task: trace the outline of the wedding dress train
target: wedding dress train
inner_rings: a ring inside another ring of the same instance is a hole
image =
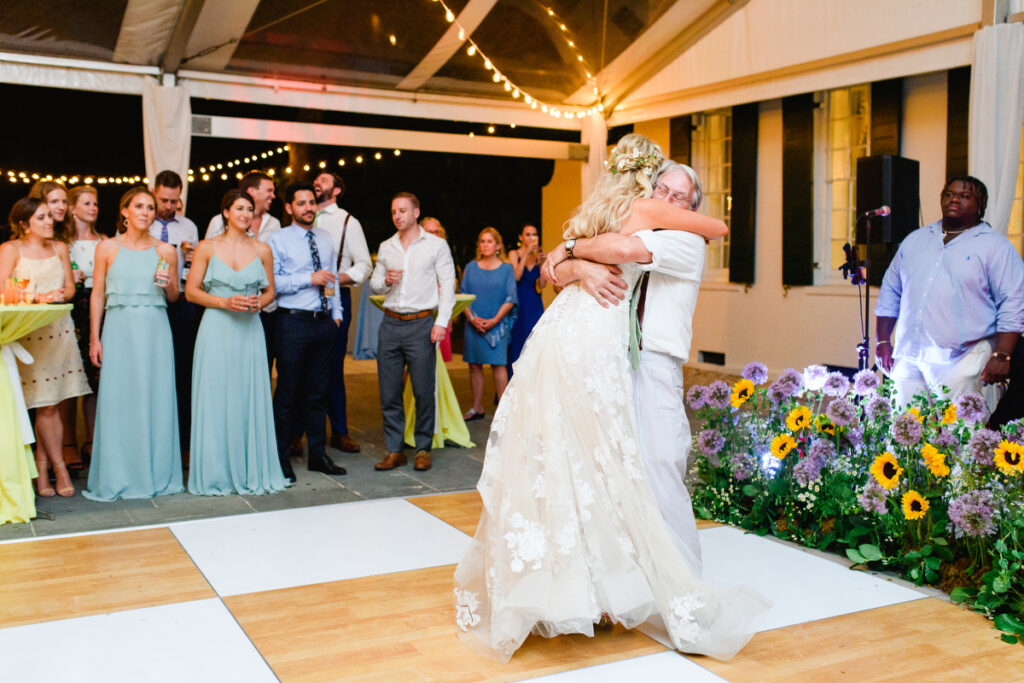
[[[718,587],[701,578],[697,562],[662,519],[649,486],[637,439],[627,350],[629,298],[614,307],[604,308],[574,284],[562,291],[537,324],[527,342],[493,420],[478,488],[485,505],[474,540],[456,569],[454,590],[456,622],[462,639],[485,654],[507,661],[532,631],[546,637],[572,633],[591,635],[603,613],[630,629],[645,624],[667,633],[677,650],[729,659],[751,639],[750,621],[771,605],[762,595],[744,586]],[[625,265],[622,276],[632,288],[641,272],[634,265]]]

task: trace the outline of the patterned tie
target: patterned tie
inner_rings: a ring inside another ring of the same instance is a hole
[[[163,221],[161,220],[162,227],[160,240],[165,243],[169,242],[168,226],[168,222]]]
[[[318,271],[322,270],[322,266],[318,248],[312,230],[308,230],[307,234],[314,270]],[[318,291],[321,311],[326,313],[329,309],[328,302],[323,286],[318,286]]]

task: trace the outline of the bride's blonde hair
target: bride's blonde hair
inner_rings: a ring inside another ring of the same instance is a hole
[[[639,198],[650,198],[653,190],[653,178],[665,158],[661,147],[643,135],[633,133],[623,137],[610,153],[606,163],[607,171],[602,174],[592,193],[576,210],[566,223],[563,232],[563,239],[586,237],[618,230],[622,221],[630,215],[634,201]]]

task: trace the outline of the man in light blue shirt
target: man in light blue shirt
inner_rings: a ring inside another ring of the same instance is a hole
[[[969,392],[981,392],[983,383],[992,385],[1006,378],[1010,368],[1009,358],[1024,327],[1024,263],[1011,242],[982,220],[987,202],[987,190],[981,181],[969,176],[950,179],[941,193],[942,220],[913,232],[905,238],[884,277],[876,307],[876,357],[879,366],[894,379],[897,405],[904,406],[917,394],[930,390],[940,395],[942,385],[948,388],[950,398]],[[895,347],[891,338],[895,329]]]
[[[273,400],[279,456],[283,473],[293,482],[297,480],[290,464],[290,437],[305,432],[307,439],[309,470],[334,475],[346,474],[346,470],[334,464],[326,455],[326,413],[328,381],[333,343],[342,318],[342,308],[335,288],[336,276],[332,268],[336,258],[330,234],[313,226],[316,214],[315,192],[312,184],[299,182],[286,187],[284,195],[285,208],[293,220],[293,224],[276,232],[266,240],[274,256],[274,273],[278,319],[275,325],[278,378]]]

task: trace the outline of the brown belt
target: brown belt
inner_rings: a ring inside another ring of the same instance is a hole
[[[410,321],[424,318],[428,316],[432,316],[436,314],[436,309],[431,309],[413,313],[401,314],[387,309],[383,309],[384,313],[389,317],[402,321]]]

